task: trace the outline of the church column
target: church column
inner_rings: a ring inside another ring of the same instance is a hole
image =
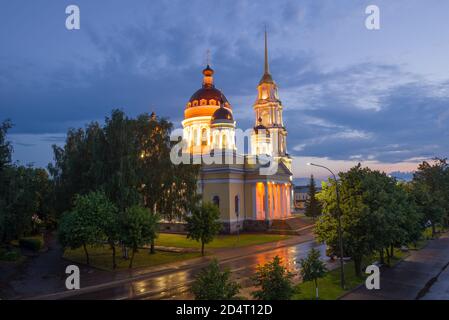
[[[274,206],[273,215],[273,219],[278,219],[279,217],[279,185],[277,184],[273,184],[273,198]]]
[[[267,182],[264,182],[264,202],[265,220],[269,220],[270,216],[269,215],[269,211],[268,194],[268,186]]]
[[[278,208],[278,212],[277,214],[279,220],[280,218],[281,220],[283,211],[282,194],[282,184],[278,184],[278,188],[277,196],[279,204]]]
[[[278,219],[282,219],[282,216],[284,212],[284,204],[282,202],[282,184],[278,184],[278,196],[279,206],[278,215]]]
[[[251,187],[252,197],[252,219],[257,220],[257,196],[256,185],[254,182]]]
[[[292,192],[291,185],[290,183],[287,187],[287,216],[289,216],[291,215],[292,203]]]
[[[285,185],[284,189],[285,205],[285,217],[288,217],[289,215],[290,202],[289,195],[289,186],[287,185]]]
[[[281,187],[281,198],[280,196],[281,204],[281,209],[282,207],[281,214],[281,218],[285,218],[286,216],[286,198],[285,193],[286,189],[285,184],[282,184]]]
[[[290,210],[291,206],[290,205],[291,201],[290,196],[290,190],[289,185],[286,185],[286,217],[289,217],[290,215]]]

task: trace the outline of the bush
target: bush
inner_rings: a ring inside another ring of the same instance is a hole
[[[41,249],[43,245],[41,240],[40,239],[32,238],[21,238],[19,241],[19,246],[22,248],[29,249],[36,252],[40,250]]]
[[[194,294],[196,300],[225,300],[234,299],[236,294],[239,292],[240,285],[230,279],[231,273],[228,269],[222,272],[216,259],[214,259],[209,266],[205,268],[197,275],[196,279],[191,288],[192,293]]]
[[[20,254],[17,250],[8,250],[1,248],[0,249],[0,260],[5,261],[15,261],[19,259],[20,259],[21,255]]]
[[[282,260],[276,255],[273,260],[263,265],[258,265],[256,275],[253,279],[256,286],[260,288],[260,289],[252,293],[254,298],[260,300],[290,300],[294,293],[294,289],[291,278],[293,277],[293,273],[289,272],[287,268],[281,264]]]

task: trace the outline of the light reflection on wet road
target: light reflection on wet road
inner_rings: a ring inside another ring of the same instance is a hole
[[[149,275],[147,279],[121,284],[114,287],[84,294],[72,297],[76,299],[172,299],[187,298],[186,293],[195,276],[201,270],[196,268],[186,270],[176,271],[162,275],[153,276]],[[250,279],[255,273],[257,265],[266,263],[273,259],[273,257],[277,255],[282,258],[284,264],[293,272],[299,273],[299,260],[305,257],[308,251],[313,247],[317,248],[321,253],[324,261],[328,260],[325,256],[325,245],[315,243],[314,241],[310,241],[288,247],[285,247],[244,257],[231,259],[220,263],[221,267],[230,268],[233,279],[237,280],[243,287],[252,285]]]

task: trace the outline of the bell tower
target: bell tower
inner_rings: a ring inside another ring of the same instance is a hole
[[[282,113],[283,107],[278,94],[278,88],[270,73],[268,58],[268,46],[267,33],[265,29],[264,40],[265,40],[264,61],[264,73],[257,87],[258,93],[257,98],[253,106],[255,113],[255,131],[262,126],[268,130],[271,140],[271,157],[284,159],[283,160],[290,169],[291,160],[287,153],[286,144],[287,131],[283,123],[283,117]],[[255,149],[252,154],[258,154]]]

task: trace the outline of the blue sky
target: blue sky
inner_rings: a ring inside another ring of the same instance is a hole
[[[114,108],[121,108],[131,115],[154,111],[159,115],[168,117],[179,127],[186,101],[201,84],[201,71],[205,62],[206,50],[210,49],[216,84],[225,94],[233,106],[238,126],[245,129],[253,125],[254,119],[252,108],[263,66],[263,32],[265,23],[269,31],[270,67],[284,105],[284,120],[289,133],[288,150],[294,157],[294,173],[296,177],[305,177],[312,173],[319,177],[327,174],[305,166],[308,161],[320,162],[341,171],[359,162],[384,171],[412,171],[422,159],[449,155],[449,24],[447,20],[449,2],[444,0],[429,0],[363,1],[359,0],[257,1],[80,1],[26,1],[1,1],[0,8],[0,119],[11,118],[15,126],[9,138],[14,142],[14,160],[44,166],[52,159],[51,144],[62,144],[67,128],[82,126],[92,120],[101,120]],[[79,5],[81,13],[81,30],[69,31],[65,28],[65,7],[70,4]],[[370,31],[365,28],[365,7],[374,3],[380,8],[381,30]]]

